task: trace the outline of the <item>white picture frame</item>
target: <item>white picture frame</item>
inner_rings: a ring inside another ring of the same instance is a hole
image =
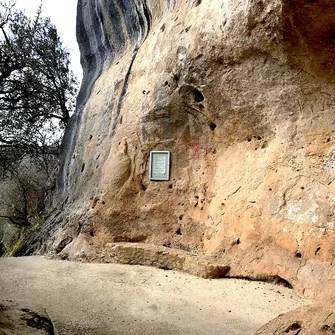
[[[149,176],[150,180],[157,181],[169,181],[170,179],[170,152],[168,151],[151,151],[150,153],[149,172]]]

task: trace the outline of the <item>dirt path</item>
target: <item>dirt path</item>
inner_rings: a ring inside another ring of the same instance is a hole
[[[203,335],[252,334],[262,325],[279,314],[300,306],[304,303],[294,295],[292,290],[270,284],[230,279],[207,280],[176,272],[145,267],[108,264],[87,264],[45,259],[41,257],[27,257],[23,258],[0,259],[0,300],[9,299],[32,306],[44,307],[53,321],[60,335],[110,334],[117,335]]]

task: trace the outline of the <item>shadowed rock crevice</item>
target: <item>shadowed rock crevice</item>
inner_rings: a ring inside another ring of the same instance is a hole
[[[308,68],[316,74],[322,72],[322,74],[328,77],[334,75],[335,55],[335,5],[332,1],[322,0],[315,1],[297,0],[294,1],[284,0],[283,5],[284,33],[284,38],[287,45],[287,50],[296,66],[302,61]]]

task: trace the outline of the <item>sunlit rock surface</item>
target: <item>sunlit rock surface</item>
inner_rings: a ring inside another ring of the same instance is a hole
[[[295,310],[285,314],[282,314],[262,327],[256,333],[256,335],[278,335],[293,334],[314,335],[335,334],[335,306],[333,302],[329,304],[324,304],[301,307]]]
[[[77,29],[85,76],[78,100],[77,111],[67,132],[64,143],[65,152],[55,200],[58,210],[31,244],[31,250],[51,251],[64,258],[90,260],[111,261],[110,244],[123,250],[123,243],[161,246],[179,252],[201,255],[230,268],[229,276],[279,281],[293,287],[306,296],[328,296],[333,294],[335,246],[334,232],[335,186],[335,127],[334,98],[335,4],[329,1],[277,0],[179,0],[174,1],[160,0],[79,0]],[[150,150],[171,150],[171,180],[167,182],[149,181],[148,170]]]

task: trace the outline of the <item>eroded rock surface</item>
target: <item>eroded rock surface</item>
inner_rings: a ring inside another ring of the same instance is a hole
[[[330,304],[326,305],[317,305],[301,307],[289,313],[280,315],[275,319],[271,321],[257,331],[255,335],[283,335],[287,334],[312,335],[326,335],[335,334],[335,304]]]
[[[30,309],[25,306],[16,304],[10,301],[0,302],[0,335],[18,335],[22,334],[27,335],[52,335],[56,334],[53,324],[48,316],[45,311],[38,311]]]
[[[227,276],[254,278],[279,278],[307,296],[328,296],[333,294],[335,246],[335,191],[334,62],[335,4],[329,1],[279,0],[174,0],[102,0],[80,0],[78,4],[78,35],[85,74],[77,111],[66,134],[64,160],[55,201],[59,210],[34,240],[28,253],[35,250],[51,251],[70,259],[97,260],[100,250],[108,248],[108,243],[140,243],[167,247],[211,258],[231,268]],[[171,150],[171,180],[167,182],[151,182],[148,176],[148,162],[150,150]]]

